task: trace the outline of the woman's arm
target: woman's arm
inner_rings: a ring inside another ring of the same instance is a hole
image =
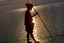
[[[32,17],[36,16],[38,13],[37,11]]]

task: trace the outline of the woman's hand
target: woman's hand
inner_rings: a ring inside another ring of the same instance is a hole
[[[39,13],[37,12],[34,14],[37,15]]]
[[[38,14],[38,12],[34,13],[37,14]]]

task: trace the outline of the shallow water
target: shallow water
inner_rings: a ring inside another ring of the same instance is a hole
[[[46,25],[53,37],[51,37],[50,36],[49,32],[47,31],[45,27],[37,15],[36,17],[35,15],[34,20],[35,24],[34,28],[34,32],[33,33],[36,40],[40,41],[40,43],[63,43],[64,41],[64,3],[54,3],[56,4],[51,4],[45,5],[35,6],[35,7],[39,13],[40,16]],[[19,8],[21,9],[17,9],[8,11],[0,11],[0,43],[26,43],[27,39],[26,38],[26,34],[24,22],[25,10],[27,9],[23,8]],[[53,38],[53,41],[52,39]]]

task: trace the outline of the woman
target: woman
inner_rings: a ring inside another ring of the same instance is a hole
[[[37,42],[34,37],[33,34],[34,23],[32,21],[34,20],[32,18],[37,14],[39,14],[37,12],[32,16],[30,12],[31,8],[32,10],[33,5],[28,3],[26,3],[27,11],[26,9],[25,16],[25,25],[27,33],[27,43],[31,43],[29,41],[29,33],[30,35],[34,41],[35,42]]]

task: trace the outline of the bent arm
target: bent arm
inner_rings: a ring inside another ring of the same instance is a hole
[[[35,13],[32,17],[36,16],[36,15]]]
[[[38,13],[37,11],[32,17],[36,16]]]

